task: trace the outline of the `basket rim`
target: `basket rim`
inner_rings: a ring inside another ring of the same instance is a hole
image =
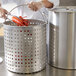
[[[40,25],[39,24],[35,26],[10,26],[8,23],[7,25],[4,23],[9,22],[9,21],[4,22],[3,25],[3,26],[8,27],[8,26],[13,27],[18,27],[16,28],[20,27],[18,28],[23,27],[36,27],[42,25],[40,26],[43,26],[47,24],[45,21],[41,20],[31,19],[26,19],[30,21],[31,20],[33,20],[43,22],[43,24],[40,24]],[[10,22],[11,22],[11,21],[10,20]]]

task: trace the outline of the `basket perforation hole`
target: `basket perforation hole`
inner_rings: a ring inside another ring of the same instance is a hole
[[[33,58],[30,59],[33,60]]]
[[[33,62],[30,63],[33,64]]]
[[[29,32],[29,30],[26,31]]]
[[[17,57],[17,55],[14,56]]]
[[[27,59],[24,60],[27,61]]]
[[[16,35],[15,33],[14,35]]]
[[[12,36],[11,39],[13,39]]]
[[[27,64],[27,62],[24,63]]]
[[[35,63],[37,63],[36,60]]]
[[[32,40],[32,36],[30,39]]]
[[[16,58],[15,60],[17,60]]]
[[[23,59],[20,60],[23,61]]]
[[[17,63],[20,64],[20,62]]]
[[[34,22],[31,24],[36,24]]]
[[[33,57],[33,55],[30,56]]]
[[[16,40],[16,37],[15,38]]]
[[[28,39],[30,39],[29,36]]]
[[[30,62],[27,63],[30,64]]]
[[[26,32],[26,30],[23,31]]]
[[[26,39],[25,37],[24,39]]]
[[[25,67],[27,67],[26,65]]]
[[[31,34],[30,34],[31,36],[33,35]]]
[[[17,65],[14,66],[17,67]]]
[[[25,57],[27,57],[26,55]]]
[[[30,60],[29,58],[28,60]]]
[[[22,30],[19,31],[22,32]]]
[[[23,64],[23,62],[20,63]]]
[[[22,34],[19,35],[22,36]],[[21,37],[21,39],[22,39],[22,38]]]
[[[20,67],[19,65],[18,67]]]
[[[22,50],[22,49],[21,48],[21,50]],[[22,52],[21,53],[22,55]]]
[[[30,67],[29,65],[28,67]]]

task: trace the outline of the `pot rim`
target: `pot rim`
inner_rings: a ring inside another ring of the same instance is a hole
[[[55,7],[51,9],[49,9],[49,11],[58,12],[76,12],[76,6],[57,6],[59,7]]]

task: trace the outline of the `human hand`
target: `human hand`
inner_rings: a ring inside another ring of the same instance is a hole
[[[53,8],[54,4],[53,3],[48,1],[49,0],[43,0],[45,1],[34,2],[30,2],[28,5],[28,6],[31,10],[36,11],[43,7],[48,8]]]
[[[42,2],[30,2],[28,5],[28,6],[31,10],[36,11],[43,7],[43,6]]]
[[[6,19],[7,18],[6,15],[8,12],[8,11],[0,7],[0,18],[5,18]]]

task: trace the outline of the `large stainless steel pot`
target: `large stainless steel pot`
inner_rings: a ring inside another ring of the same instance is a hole
[[[50,64],[55,67],[66,69],[76,69],[76,11],[75,7],[69,8],[67,7],[63,8],[59,7],[61,8],[55,8],[51,10],[49,10],[49,20],[48,18],[49,25],[49,29],[50,27],[49,32],[49,36],[50,34],[49,39],[49,58],[48,56],[49,62]]]

